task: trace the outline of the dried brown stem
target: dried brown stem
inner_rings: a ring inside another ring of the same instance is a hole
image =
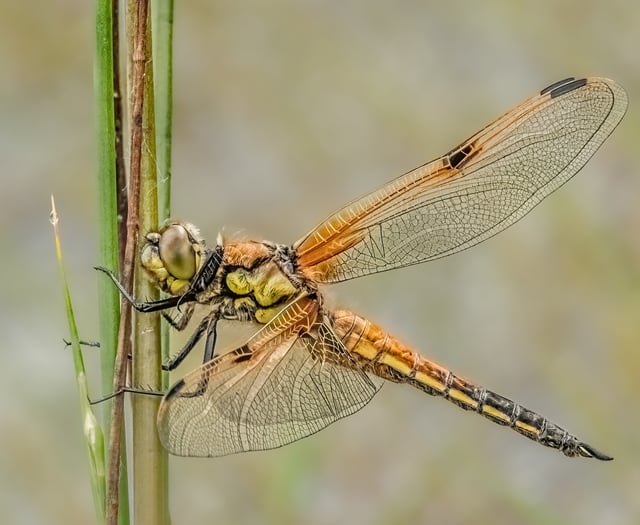
[[[134,263],[137,241],[137,230],[139,219],[140,175],[143,131],[144,81],[145,67],[147,60],[146,36],[148,15],[148,0],[137,0],[137,23],[133,38],[134,51],[133,56],[132,86],[131,135],[128,208],[127,215],[127,231],[122,270],[122,283],[128,293],[132,293]],[[119,480],[124,408],[124,396],[118,395],[113,403],[111,420],[109,470],[107,493],[106,522],[110,525],[116,525],[118,516],[118,484]],[[122,305],[120,326],[114,376],[114,391],[121,392],[126,383],[127,359],[130,349],[131,319],[131,306],[125,300]]]

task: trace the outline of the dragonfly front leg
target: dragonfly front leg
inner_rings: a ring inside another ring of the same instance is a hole
[[[162,312],[162,316],[169,324],[171,326],[178,331],[183,331],[188,325],[193,315],[195,308],[195,303],[188,303],[184,311],[180,309],[179,304],[177,307],[178,315],[175,317],[166,312]]]
[[[116,286],[122,295],[131,305],[137,312],[148,313],[162,311],[177,307],[179,304],[188,303],[195,301],[195,297],[188,292],[184,295],[180,296],[174,296],[155,301],[143,302],[137,302],[126,290],[111,270],[103,267],[96,266],[94,268],[106,274]]]

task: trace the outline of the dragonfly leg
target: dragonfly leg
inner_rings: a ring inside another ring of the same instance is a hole
[[[191,319],[194,312],[194,303],[188,303],[186,309],[183,311],[180,310],[179,306],[177,307],[178,315],[175,317],[166,312],[162,312],[162,316],[168,323],[171,326],[176,330],[181,331],[185,329]]]
[[[163,397],[165,394],[165,392],[146,389],[142,388],[127,387],[123,387],[118,390],[111,393],[100,398],[93,400],[89,397],[86,397],[90,405],[93,406],[97,405],[103,402],[114,398],[122,394],[127,393],[147,395],[158,397]]]
[[[177,355],[173,357],[167,362],[162,365],[163,370],[167,371],[171,371],[178,367],[181,363],[193,349],[207,330],[209,323],[208,318],[204,318],[200,323],[187,342]]]
[[[155,301],[145,302],[137,302],[125,289],[111,270],[103,267],[96,266],[94,268],[106,274],[116,286],[122,295],[131,305],[135,310],[144,313],[156,312],[173,308],[184,302],[191,302],[196,299],[192,296],[188,294],[180,296],[174,296]]]
[[[212,360],[215,354],[215,346],[217,338],[217,333],[216,328],[219,317],[218,315],[211,316],[207,325],[207,336],[205,345],[205,349],[203,361],[203,364],[208,362]]]
[[[178,367],[181,363],[193,349],[205,333],[207,334],[206,341],[204,358],[203,363],[210,361],[214,357],[216,338],[216,327],[219,317],[218,312],[213,312],[202,320],[187,342],[177,355],[171,358],[168,362],[163,364],[163,369],[167,371],[171,371]]]
[[[204,319],[197,328],[198,338],[201,338],[203,331],[207,332],[203,365],[213,360],[215,352],[215,345],[217,337],[216,330],[217,323],[220,318],[219,312],[215,312]],[[202,396],[206,392],[208,385],[210,376],[209,369],[204,366],[200,368],[201,375],[194,390],[188,391],[183,391],[184,380],[181,380],[172,387],[167,394],[168,397],[175,396],[190,398],[194,398]],[[183,349],[178,357],[182,361],[185,349]]]

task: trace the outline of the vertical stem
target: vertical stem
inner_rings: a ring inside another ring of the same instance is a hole
[[[111,227],[101,260],[101,265],[114,269],[120,264],[122,284],[128,292],[132,292],[139,224],[144,232],[157,227],[158,209],[152,62],[150,58],[151,40],[149,0],[128,0],[127,7],[128,92],[130,104],[129,119],[130,156],[128,193],[125,187],[122,113],[119,76],[119,46],[113,39],[117,34],[119,9],[116,0],[98,0],[97,27],[96,94],[99,135],[100,167],[107,173],[101,179],[100,206],[106,210],[101,222]],[[137,396],[132,403],[134,460],[133,465],[135,523],[168,524],[168,458],[158,439],[155,424],[158,402],[155,398]],[[133,330],[136,346],[131,350],[132,314],[130,305],[125,301],[120,312],[120,329],[117,335],[117,352],[114,326],[118,310],[117,294],[113,294],[111,309],[111,339],[103,335],[111,368],[104,376],[115,392],[121,392],[126,383],[129,355],[133,354],[132,381],[158,390],[162,388],[158,317],[149,315],[136,318]],[[123,429],[124,399],[121,394],[112,401],[109,430],[108,481],[106,503],[106,523],[129,523],[126,483],[118,484],[124,462]],[[136,296],[152,297],[156,291],[137,273]],[[164,168],[170,165],[170,150],[164,139]],[[163,92],[166,97],[171,97],[170,74]],[[163,129],[171,125],[170,108]],[[126,225],[126,230],[115,228],[118,223]],[[121,243],[118,251],[116,240],[119,236]],[[113,287],[104,290],[114,292]],[[101,320],[109,316],[101,314]]]
[[[156,0],[152,2],[153,14],[153,28],[154,36],[153,40],[155,103],[157,149],[159,221],[163,221],[170,216],[171,198],[172,134],[172,102],[173,72],[172,68],[173,58],[173,0]]]
[[[126,229],[128,200],[128,194],[125,163],[124,159],[123,112],[123,102],[120,78],[120,50],[119,27],[120,0],[112,0],[112,31],[113,85],[114,125],[115,139],[115,169],[116,173],[115,188],[117,212],[115,219],[117,226],[119,264],[120,269],[124,267],[124,256],[127,230]],[[122,524],[129,522],[128,476],[127,472],[126,449],[122,449],[119,488],[118,522]],[[124,427],[121,432],[121,440],[126,438]],[[125,352],[129,353],[129,347]]]
[[[114,53],[113,28],[115,23],[113,15],[114,6],[111,0],[97,0],[96,5],[96,50],[94,72],[94,91],[98,160],[99,265],[115,270],[119,267],[116,196],[116,133],[114,99]],[[118,332],[119,302],[118,293],[108,281],[102,278],[98,280],[99,313],[100,325],[102,386],[104,395],[112,393]],[[115,505],[105,504],[106,520],[114,524],[118,516],[118,493],[127,495],[126,484],[126,476],[120,477],[121,450],[119,444],[122,433],[121,418],[114,418],[115,408],[121,400],[105,404],[105,431],[110,437],[108,452],[110,467],[107,472],[107,502],[116,501]],[[110,448],[113,443],[118,443],[114,451]],[[126,498],[121,508],[127,509]],[[125,513],[121,522],[127,522]]]
[[[132,399],[133,449],[133,488],[135,496],[134,519],[135,524],[161,525],[168,522],[168,500],[167,491],[168,457],[159,440],[156,428],[156,417],[160,401],[156,396],[136,396]],[[158,211],[156,149],[154,107],[153,61],[148,57],[145,61],[144,88],[144,104],[142,118],[143,143],[140,173],[140,227],[142,232],[157,230]],[[162,390],[160,339],[160,318],[158,314],[144,314],[135,316],[132,378],[133,384],[150,386],[154,390]],[[142,273],[138,272],[135,284],[136,296],[154,299],[158,297],[158,291]],[[151,50],[151,26],[147,23],[146,36],[146,49]]]
[[[115,183],[115,144],[113,88],[112,35],[112,5],[110,0],[98,0],[96,14],[96,51],[94,73],[94,93],[96,124],[98,175],[99,255],[99,264],[112,270],[118,267],[118,254],[117,231],[114,227],[116,214]],[[119,309],[119,299],[117,291],[106,279],[98,278],[100,330],[103,394],[107,395],[111,393],[117,335]],[[104,427],[109,428],[108,419]]]
[[[136,252],[139,216],[141,159],[142,155],[144,93],[144,79],[147,60],[147,34],[148,4],[147,0],[137,0],[136,9],[132,11],[135,15],[130,21],[131,35],[130,39],[132,50],[131,99],[131,115],[129,189],[127,219],[127,231],[122,270],[122,284],[129,294],[132,290],[134,262]],[[119,506],[117,481],[120,470],[120,456],[122,445],[124,405],[124,396],[119,395],[113,401],[110,435],[109,480],[107,491],[107,524],[116,525]],[[131,327],[131,306],[126,302],[122,305],[114,374],[114,392],[121,392],[126,383],[127,358],[129,354]]]
[[[173,0],[152,0],[153,28],[153,41],[156,132],[157,147],[158,191],[158,221],[162,223],[171,216],[172,143],[172,129],[173,99],[172,95],[173,79],[173,20],[174,4]],[[170,345],[169,326],[165,323],[161,324],[161,351],[163,363],[170,358]],[[162,382],[163,390],[168,388],[169,373],[164,373]]]
[[[124,262],[124,248],[126,241],[126,227],[128,200],[124,151],[123,120],[123,101],[120,77],[120,57],[119,24],[120,0],[113,0],[112,19],[113,51],[113,92],[114,112],[115,146],[116,189],[117,207],[118,240],[121,268]]]

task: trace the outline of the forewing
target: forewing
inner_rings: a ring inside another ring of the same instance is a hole
[[[567,79],[549,87],[499,118],[446,155],[408,173],[367,196],[353,202],[326,220],[295,245],[299,267],[309,277],[319,282],[336,282],[447,256],[472,246],[494,235],[514,223],[581,169],[622,119],[627,105],[627,98],[623,89],[612,80],[596,77],[578,80]]]
[[[317,301],[304,296],[287,307],[243,346],[217,358],[190,373],[172,387],[165,397],[158,413],[158,426],[160,438],[166,449],[177,456],[212,457],[248,451],[277,448],[314,433],[335,421],[361,409],[377,392],[379,385],[357,366],[326,320],[320,319]]]

